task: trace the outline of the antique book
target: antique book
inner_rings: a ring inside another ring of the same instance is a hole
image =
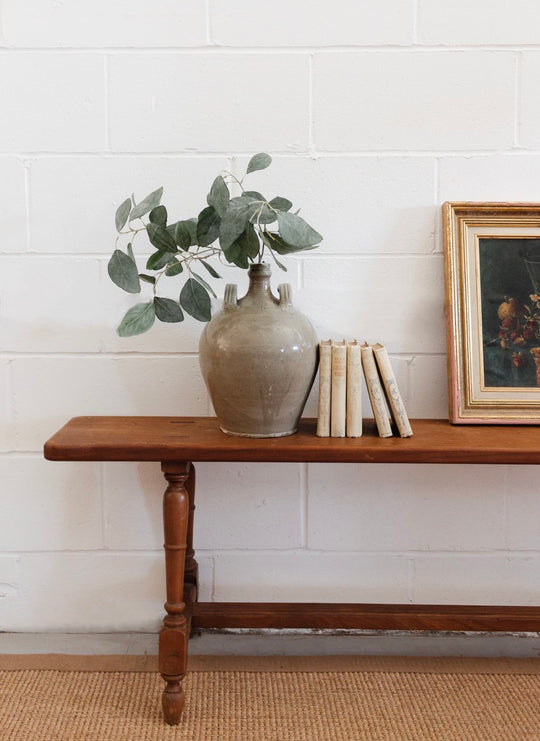
[[[382,386],[376,366],[372,347],[366,342],[361,347],[361,355],[362,365],[371,406],[378,431],[380,437],[389,437],[393,434],[391,428],[389,414]]]
[[[330,436],[331,389],[331,340],[326,340],[319,343],[319,388],[318,405],[317,436],[326,437]]]
[[[340,343],[332,341],[331,352],[331,405],[330,428],[332,437],[344,437],[346,429],[346,341],[344,340]]]
[[[401,437],[411,437],[413,434],[394,373],[386,349],[382,344],[378,343],[373,346],[373,352],[393,420]]]
[[[362,379],[363,375],[362,371],[360,346],[357,340],[347,343],[346,396],[346,437],[358,437],[362,436]]]

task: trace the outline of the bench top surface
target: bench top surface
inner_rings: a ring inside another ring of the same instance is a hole
[[[316,419],[302,419],[297,433],[288,437],[259,439],[229,436],[221,431],[215,417],[86,416],[73,418],[45,443],[44,451],[46,459],[60,461],[246,461],[287,462],[459,463],[540,464],[540,427],[529,425],[452,425],[445,420],[410,420],[414,435],[409,438],[379,438],[373,420],[364,420],[364,435],[359,438],[321,438],[316,436]]]

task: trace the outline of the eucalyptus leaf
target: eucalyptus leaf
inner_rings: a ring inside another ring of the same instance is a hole
[[[303,219],[300,216],[286,212],[278,211],[278,221],[279,233],[284,242],[289,245],[302,248],[309,247],[313,247],[319,244],[322,239],[321,235],[317,232]]]
[[[276,221],[278,214],[265,203],[253,203],[251,208],[250,219],[251,223],[266,224],[270,224]]]
[[[152,326],[155,320],[155,311],[153,302],[148,303],[138,304],[128,310],[117,329],[118,336],[127,337],[144,333]]]
[[[166,227],[167,225],[167,210],[165,206],[159,205],[152,209],[149,215],[149,219],[151,223],[161,225],[159,226]]]
[[[175,259],[169,263],[165,272],[165,276],[172,277],[179,274],[183,271],[183,264]]]
[[[201,263],[210,274],[211,276],[215,278],[220,279],[221,277],[213,267],[212,265],[205,260],[204,259],[200,259]]]
[[[224,251],[234,243],[243,232],[246,226],[249,221],[250,215],[253,210],[253,199],[239,197],[231,200],[228,208],[220,223],[219,234],[220,246]]]
[[[127,253],[131,260],[135,263],[136,261],[131,243],[128,243],[127,248]]]
[[[248,256],[237,241],[222,251],[228,262],[234,264],[239,268],[246,269],[249,267]]]
[[[141,289],[140,282],[136,265],[133,259],[120,250],[116,249],[108,262],[108,274],[112,281],[118,286],[127,292],[132,293],[139,293]]]
[[[258,153],[251,158],[247,166],[246,175],[254,171],[261,170],[265,169],[269,167],[272,161],[271,156],[265,153]]]
[[[146,228],[150,242],[159,250],[163,251],[176,252],[177,250],[175,238],[161,225],[153,223],[149,223]]]
[[[277,233],[271,232],[263,232],[263,242],[272,250],[281,255],[289,254],[301,251],[314,249],[317,245],[301,247],[289,244]]]
[[[159,270],[168,265],[171,260],[174,259],[174,254],[170,252],[158,250],[150,256],[146,264],[146,269],[151,270]]]
[[[212,185],[209,193],[207,197],[207,201],[208,205],[213,207],[220,217],[222,217],[227,209],[230,198],[229,190],[222,176],[217,176]]]
[[[199,321],[209,321],[211,317],[211,305],[210,298],[207,292],[200,283],[190,277],[186,282],[181,291],[180,296],[180,304],[186,312]]]
[[[120,232],[126,224],[131,210],[131,200],[132,199],[128,198],[121,203],[116,212],[115,217],[115,222],[117,231]]]
[[[282,271],[287,272],[287,267],[280,262],[277,258],[272,250],[270,250],[270,253],[272,258],[276,264]]]
[[[292,207],[292,202],[285,198],[279,196],[272,199],[269,203],[271,207],[277,210],[284,211],[289,211]]]
[[[219,236],[221,217],[213,206],[209,206],[199,213],[197,228],[197,243],[204,247],[208,246],[214,242]]]
[[[184,251],[189,250],[189,247],[196,243],[196,224],[194,225],[187,221],[180,221],[175,225],[174,234],[175,243]]]
[[[244,191],[242,195],[242,197],[249,197],[255,200],[261,201],[263,202],[267,202],[267,199],[260,193],[256,191]]]
[[[163,187],[160,187],[151,193],[138,204],[134,206],[130,213],[129,220],[132,221],[137,218],[139,218],[148,213],[154,208],[159,205],[163,191]]]
[[[218,298],[211,286],[199,275],[193,271],[191,271],[191,274],[194,279],[198,282],[210,293],[215,297],[213,298]]]
[[[166,298],[155,297],[154,300],[155,313],[157,318],[161,321],[171,323],[180,322],[184,320],[184,315],[180,306],[176,301]]]
[[[144,274],[140,273],[142,274],[139,274],[139,278],[145,282],[155,285],[157,279],[153,276],[148,275]]]
[[[236,241],[239,247],[244,254],[251,258],[257,257],[260,249],[260,243],[255,230],[252,224],[248,224],[244,231]]]

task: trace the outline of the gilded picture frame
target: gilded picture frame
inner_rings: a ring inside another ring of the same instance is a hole
[[[443,223],[445,270],[445,294],[449,404],[449,421],[456,424],[540,424],[540,203],[496,203],[448,202],[443,205]]]

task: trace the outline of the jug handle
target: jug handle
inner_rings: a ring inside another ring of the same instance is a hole
[[[292,290],[291,285],[287,283],[288,284],[280,284],[278,287],[279,297],[280,295],[279,301],[281,308],[287,308],[292,306]]]
[[[224,309],[232,308],[237,306],[237,284],[226,284],[224,295]]]

